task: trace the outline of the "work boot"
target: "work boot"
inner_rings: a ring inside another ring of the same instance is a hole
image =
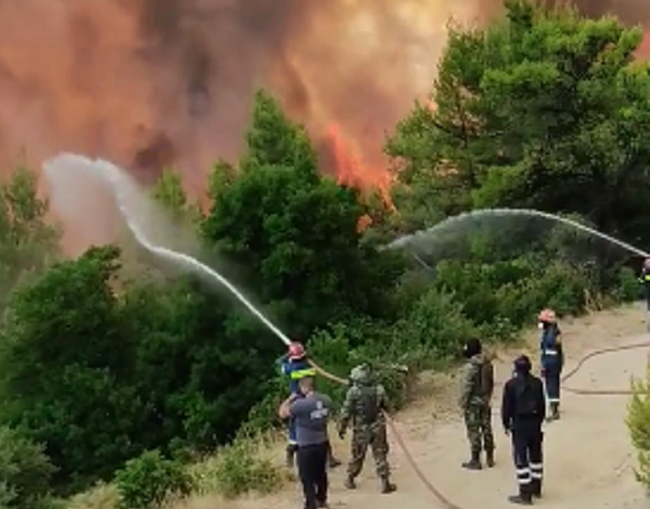
[[[532,497],[537,498],[541,498],[542,496],[542,480],[540,479],[534,479],[531,483],[531,493]]]
[[[555,402],[550,404],[550,414],[547,420],[552,421],[559,420],[560,417],[559,412],[559,403]]]
[[[480,457],[480,452],[472,451],[471,457],[470,461],[462,463],[463,468],[471,470],[481,470],[482,468]]]
[[[340,461],[333,456],[333,454],[331,444],[328,443],[327,450],[327,455],[328,467],[331,469],[335,468],[341,465],[341,461]]]
[[[356,484],[353,476],[347,476],[344,486],[348,489],[351,490],[356,489]]]
[[[533,505],[532,497],[530,489],[530,485],[520,485],[519,494],[508,497],[508,501],[514,504],[523,505]]]
[[[397,488],[396,485],[390,482],[389,477],[386,476],[381,479],[381,493],[384,494],[388,494],[396,491]]]
[[[331,469],[335,468],[341,465],[341,461],[340,461],[334,457],[330,451],[329,455],[328,456],[328,467]]]
[[[494,455],[494,451],[492,450],[486,450],[486,464],[488,468],[493,468],[495,465]]]
[[[286,448],[286,464],[288,468],[293,468],[294,466],[294,458],[297,450],[297,446],[294,444],[289,444]]]

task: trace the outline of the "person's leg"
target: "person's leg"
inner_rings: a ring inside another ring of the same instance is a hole
[[[539,433],[532,434],[529,449],[529,454],[530,464],[532,483],[531,487],[532,495],[536,497],[541,497],[543,476],[543,433],[540,429]]]
[[[550,410],[549,420],[557,420],[559,417],[559,403],[560,377],[559,366],[551,365],[546,371],[545,382],[547,398],[549,404]]]
[[[372,425],[370,441],[371,451],[375,462],[377,475],[381,483],[381,492],[386,494],[396,491],[396,486],[390,480],[390,468],[387,456],[389,450],[385,423],[381,422],[377,422]]]
[[[483,408],[481,416],[481,432],[483,440],[483,447],[486,453],[486,463],[489,468],[494,467],[495,464],[494,459],[494,453],[495,445],[492,427],[492,409],[488,402]]]
[[[294,458],[296,454],[297,448],[296,438],[295,419],[289,418],[287,423],[288,429],[288,443],[286,449],[286,463],[289,468],[292,468],[294,465]]]
[[[318,505],[316,495],[316,486],[318,471],[317,454],[314,454],[314,446],[308,446],[306,447],[299,447],[297,451],[297,464],[299,477],[302,485],[304,497],[304,509],[318,509]]]
[[[321,445],[315,447],[315,476],[316,500],[319,508],[323,508],[327,507],[328,491],[328,478],[327,467],[329,452],[328,452],[331,448],[331,444],[327,442]]]
[[[482,447],[480,429],[481,413],[481,409],[475,406],[471,406],[465,410],[465,421],[468,439],[470,446],[471,457],[469,461],[463,463],[461,467],[472,470],[479,470],[482,468],[480,460],[480,455]]]
[[[331,442],[328,441],[327,457],[328,467],[331,468],[335,468],[341,465],[341,461],[334,457],[331,445]]]
[[[528,455],[528,436],[520,431],[514,431],[512,437],[514,460],[519,490],[518,494],[509,497],[510,502],[523,505],[529,505],[532,499],[531,494],[531,476]]]
[[[356,487],[355,480],[360,473],[362,469],[369,443],[368,430],[364,428],[357,428],[353,430],[351,442],[351,458],[348,465],[346,485],[347,489],[353,489]]]

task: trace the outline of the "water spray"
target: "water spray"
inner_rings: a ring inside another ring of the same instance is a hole
[[[475,210],[459,214],[445,219],[433,227],[403,236],[384,246],[385,249],[406,248],[411,244],[415,244],[419,241],[434,240],[437,235],[465,221],[469,221],[492,216],[496,217],[521,216],[537,217],[563,224],[582,231],[623,248],[627,251],[646,258],[650,257],[649,253],[621,240],[571,219],[553,214],[532,209],[519,209],[496,208],[490,209]],[[428,269],[432,268],[421,257],[410,251],[408,251],[421,266]]]
[[[120,168],[107,161],[99,159],[93,160],[81,155],[63,153],[49,160],[44,163],[44,171],[51,175],[56,171],[56,167],[66,167],[73,162],[77,163],[82,162],[95,170],[95,173],[105,179],[112,188],[114,193],[116,204],[128,227],[140,245],[153,254],[174,262],[179,263],[192,270],[214,278],[231,292],[233,296],[276,335],[287,346],[292,341],[260,311],[229,281],[216,271],[192,257],[152,243],[128,210],[125,191],[133,186]]]

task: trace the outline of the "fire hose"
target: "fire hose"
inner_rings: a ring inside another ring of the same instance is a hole
[[[385,413],[387,424],[393,437],[403,452],[410,467],[434,499],[446,509],[465,509],[450,500],[426,477],[414,458],[398,430],[394,421],[389,415]],[[587,361],[593,358],[618,352],[644,348],[650,348],[650,340],[614,347],[609,347],[595,350],[581,357],[575,366],[561,377],[562,385],[579,372]],[[614,389],[599,390],[571,388],[563,385],[562,390],[578,395],[591,396],[608,396],[631,395],[635,392],[631,390]],[[326,371],[310,359],[310,364],[320,375],[329,380],[347,386],[347,380]]]

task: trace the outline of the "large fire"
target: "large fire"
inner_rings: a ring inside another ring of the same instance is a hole
[[[110,158],[146,179],[155,176],[164,165],[176,164],[190,192],[200,196],[212,161],[218,157],[234,160],[240,151],[243,132],[249,119],[252,91],[263,85],[275,93],[292,118],[305,124],[324,155],[324,171],[351,185],[377,187],[390,207],[389,178],[381,149],[385,135],[408,111],[416,98],[426,98],[435,74],[437,60],[444,46],[448,20],[482,23],[501,9],[501,0],[173,0],[0,0],[0,167],[8,168],[19,154],[26,153],[29,162],[38,167],[43,159],[63,150]],[[646,0],[580,0],[591,16],[614,10],[629,24],[650,19],[650,3]]]

